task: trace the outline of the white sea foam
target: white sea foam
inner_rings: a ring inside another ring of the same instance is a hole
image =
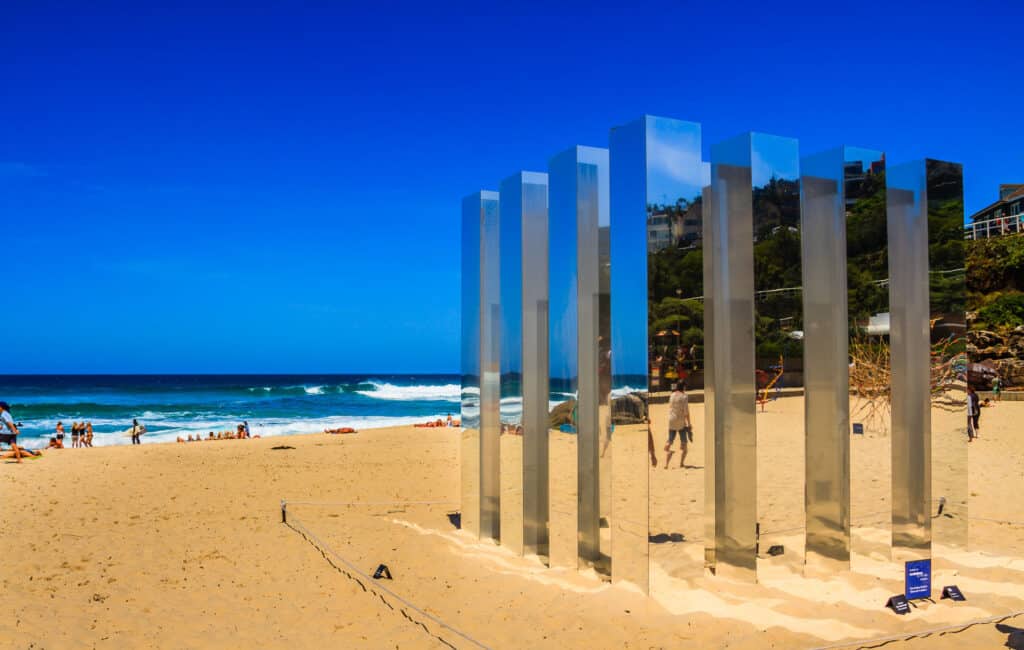
[[[619,397],[639,392],[647,392],[646,389],[642,389],[626,386],[626,387],[614,389],[610,392],[613,397]]]
[[[313,395],[319,395],[324,394],[324,385],[319,385],[317,386],[305,386],[303,387],[306,394]]]
[[[369,381],[368,384],[375,387],[371,390],[361,390],[356,392],[361,395],[376,399],[403,401],[437,401],[460,402],[461,385],[456,384],[400,386],[384,382]]]

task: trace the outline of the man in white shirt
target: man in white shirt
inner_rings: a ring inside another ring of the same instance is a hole
[[[19,431],[13,420],[10,411],[9,405],[5,402],[0,401],[0,443],[7,443],[11,445],[17,463],[22,463],[22,452],[17,443],[17,438]]]
[[[668,422],[669,434],[668,441],[664,449],[667,453],[665,469],[667,469],[673,454],[671,447],[677,434],[680,441],[680,448],[682,455],[679,468],[683,468],[688,451],[688,434],[692,435],[692,431],[688,406],[688,396],[678,383],[672,383],[672,392],[669,399],[669,411]]]

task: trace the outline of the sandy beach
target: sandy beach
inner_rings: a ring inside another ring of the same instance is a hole
[[[970,512],[971,550],[935,548],[935,585],[958,584],[969,597],[965,603],[924,603],[909,616],[898,617],[882,607],[888,595],[902,592],[902,572],[885,557],[888,524],[868,515],[887,506],[888,447],[884,432],[853,439],[854,571],[821,578],[804,578],[792,569],[802,539],[799,532],[781,536],[788,554],[762,561],[762,581],[753,586],[717,578],[676,576],[656,560],[668,545],[652,545],[652,583],[663,587],[652,599],[625,585],[608,583],[592,572],[544,567],[536,557],[520,557],[490,542],[475,540],[455,527],[459,493],[459,430],[403,427],[336,436],[320,434],[259,439],[53,451],[21,465],[0,463],[0,535],[4,550],[0,595],[0,646],[13,648],[432,647],[474,647],[468,641],[402,604],[394,595],[379,595],[339,558],[368,573],[386,563],[395,577],[382,585],[488,647],[785,648],[814,647],[962,623],[1024,609],[1024,529],[998,521],[1024,521],[1021,481],[1024,444],[1019,427],[1024,404],[1004,402],[982,416],[982,439],[970,445]],[[786,427],[800,408],[798,400],[777,400],[758,419],[763,454],[759,498],[765,519],[782,528],[800,524],[802,458],[799,427]],[[686,469],[651,470],[651,520],[687,526],[687,553],[696,553],[701,529],[665,495],[688,493],[684,510],[700,507],[703,490],[700,404],[693,407],[698,436]],[[960,632],[889,644],[907,648],[993,648],[1007,643],[1008,633],[986,623]],[[280,500],[287,499],[292,527],[281,523]],[[1004,623],[1024,629],[1024,616]],[[355,501],[385,505],[338,505]]]

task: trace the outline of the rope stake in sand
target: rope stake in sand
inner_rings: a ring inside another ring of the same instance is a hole
[[[423,628],[425,632],[452,648],[457,647],[440,636],[432,633],[424,623],[411,617],[405,608],[413,611],[437,625],[455,634],[474,646],[486,650],[491,649],[482,643],[423,610],[369,576],[322,541],[293,514],[290,521],[284,523],[303,536],[307,541],[321,552],[325,559],[357,583],[365,591],[371,591],[380,598],[383,603],[390,608],[395,609],[383,596],[382,592],[400,602],[405,607],[398,610],[409,621]],[[376,504],[362,503],[352,503],[340,505],[405,505],[435,503],[427,502],[393,502]],[[331,557],[348,567],[347,571],[336,566]],[[282,501],[282,514],[287,502]],[[450,502],[440,502],[445,505],[451,505]],[[318,502],[310,505],[326,505]]]

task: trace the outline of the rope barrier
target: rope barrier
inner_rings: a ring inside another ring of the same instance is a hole
[[[456,502],[448,501],[390,501],[369,502],[365,501],[345,502],[322,502],[282,500],[282,506],[289,505],[324,506],[368,506],[372,505],[376,506],[391,505],[460,505]]]
[[[426,619],[460,637],[474,646],[487,650],[491,649],[474,638],[421,609],[406,599],[375,580],[339,554],[321,540],[293,514],[286,515],[286,506],[303,503],[282,501],[282,520],[287,526],[301,535],[312,545],[319,550],[326,560],[356,582],[365,591],[373,592],[387,606],[393,611],[394,607],[379,592],[383,592]],[[423,628],[425,632],[452,648],[457,647],[440,636],[432,633],[423,622],[415,619],[404,609],[400,608],[399,612],[410,622]],[[372,505],[449,504],[451,502],[391,502],[389,503],[377,503]],[[356,577],[334,564],[328,554],[346,566]],[[340,505],[371,505],[365,502],[358,503],[354,502]],[[324,503],[311,503],[308,505],[329,505]],[[366,586],[364,579],[371,587]]]
[[[943,635],[950,632],[958,633],[975,626],[1001,622],[1024,614],[1024,610],[1020,610],[1008,614],[992,616],[984,619],[978,619],[970,622],[929,629],[917,632],[911,632],[889,636],[843,642],[831,645],[812,648],[811,650],[833,650],[855,646],[860,649],[877,648],[893,642],[918,638],[924,638],[933,634]]]

